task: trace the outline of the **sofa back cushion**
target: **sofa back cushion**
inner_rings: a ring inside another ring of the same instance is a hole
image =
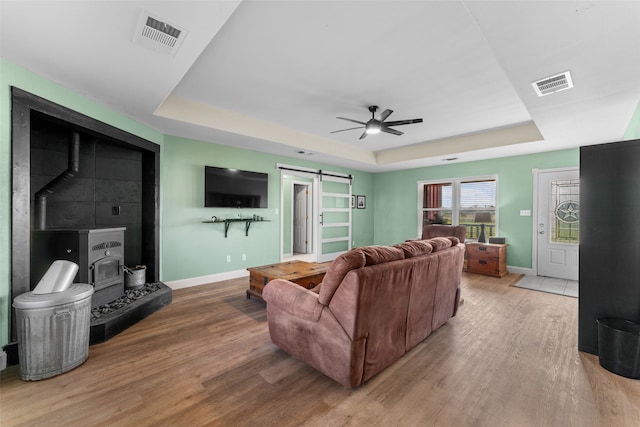
[[[375,265],[397,260],[404,259],[404,253],[402,249],[390,246],[373,245],[371,246],[362,247],[355,249],[361,251],[365,255],[366,261],[365,265],[368,266]]]
[[[435,252],[448,248],[452,246],[452,242],[453,241],[448,238],[444,237],[433,237],[435,238],[428,239],[427,242],[430,243],[433,248],[433,252]]]
[[[364,252],[359,249],[354,249],[342,254],[334,259],[334,260],[326,274],[325,274],[319,294],[318,302],[324,305],[327,305],[333,296],[343,279],[349,271],[363,267],[366,261]]]
[[[430,254],[433,250],[433,246],[429,242],[421,240],[415,240],[402,243],[395,245],[395,247],[402,249],[404,253],[404,258],[410,258],[418,256]]]
[[[448,239],[451,240],[452,244],[452,246],[456,246],[461,243],[460,239],[458,237],[452,236],[447,236]]]
[[[411,292],[411,283],[413,276],[413,270],[409,265],[413,261],[418,263],[420,258],[398,260],[369,266],[348,272],[329,304],[329,310],[352,341],[366,340],[366,351],[362,377],[364,381],[399,358],[405,351],[406,340],[407,314]]]

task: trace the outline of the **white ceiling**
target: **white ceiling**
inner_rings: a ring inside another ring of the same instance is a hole
[[[640,98],[640,1],[250,1],[0,1],[0,54],[7,59],[167,134],[374,172],[442,164],[445,158],[457,157],[457,162],[561,149],[621,140]],[[145,11],[172,25],[184,29],[179,49],[174,55],[161,54],[134,43],[138,20]],[[387,120],[423,118],[423,123],[396,127],[405,135],[378,134],[359,140],[362,131],[329,132],[358,125],[336,119],[337,115],[367,122],[370,104],[395,111]],[[538,98],[530,82],[570,69],[575,88]]]

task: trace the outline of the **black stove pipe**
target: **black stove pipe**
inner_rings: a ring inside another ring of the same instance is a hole
[[[67,169],[35,193],[35,204],[34,208],[35,212],[35,230],[46,230],[47,204],[47,200],[48,196],[54,193],[58,187],[72,180],[79,171],[80,163],[80,157],[79,153],[80,143],[80,132],[74,131],[71,135],[68,146],[68,165]]]

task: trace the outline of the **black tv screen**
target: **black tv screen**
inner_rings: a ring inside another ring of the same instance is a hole
[[[268,174],[234,169],[205,166],[204,207],[260,208],[268,208]]]

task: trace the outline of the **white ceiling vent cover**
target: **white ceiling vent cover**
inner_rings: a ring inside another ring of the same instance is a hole
[[[539,97],[572,88],[573,86],[572,77],[571,79],[570,70],[562,73],[558,74],[533,82],[532,81],[532,85]]]
[[[171,55],[175,54],[186,34],[185,30],[167,22],[159,17],[152,15],[145,11],[142,11],[135,35],[135,43],[157,52]]]

